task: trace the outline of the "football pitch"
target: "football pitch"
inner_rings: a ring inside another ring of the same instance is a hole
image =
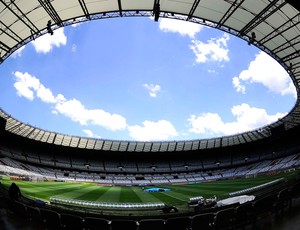
[[[109,186],[97,185],[93,183],[61,182],[34,182],[18,180],[12,180],[6,176],[2,177],[1,184],[7,189],[13,181],[20,187],[22,195],[28,198],[41,200],[46,202],[50,202],[50,197],[57,197],[62,198],[98,202],[127,203],[137,203],[158,202],[162,202],[169,205],[173,205],[177,207],[186,206],[189,198],[202,196],[205,198],[209,198],[215,196],[219,198],[226,198],[230,192],[233,192],[261,185],[279,178],[290,178],[296,175],[296,171],[291,173],[282,173],[270,176],[260,176],[255,178],[241,179],[231,179],[216,181],[205,182],[189,184],[173,185],[161,185],[156,187],[163,188],[167,188],[169,191],[159,192],[145,192],[144,190],[151,187],[127,186]]]

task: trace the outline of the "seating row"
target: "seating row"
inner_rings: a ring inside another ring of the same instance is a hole
[[[220,169],[209,172],[197,171],[195,172],[189,171],[182,173],[173,172],[172,174],[130,174],[126,173],[114,174],[108,172],[102,173],[97,172],[79,171],[62,170],[58,169],[48,168],[45,166],[40,166],[32,165],[9,158],[8,157],[0,158],[0,172],[8,174],[27,176],[33,178],[36,180],[42,180],[46,178],[50,180],[65,180],[87,182],[93,182],[101,184],[129,185],[150,184],[164,184],[173,183],[171,184],[182,183],[199,182],[207,180],[218,180],[227,178],[242,177],[247,177],[254,176],[260,173],[274,172],[271,170],[280,171],[285,170],[300,166],[300,159],[295,154],[294,158],[286,158],[276,161],[276,164],[272,165],[272,170],[270,165],[273,161],[265,161],[254,164],[250,164],[246,166],[241,166],[234,168]],[[291,165],[286,162],[295,162]],[[265,170],[267,166],[268,170]]]
[[[147,162],[139,161],[128,162],[91,160],[79,159],[56,153],[54,158],[52,153],[48,155],[40,153],[24,153],[20,151],[2,148],[0,155],[30,164],[40,165],[40,167],[53,167],[65,170],[77,171],[98,172],[123,173],[147,173],[154,173],[161,172],[161,173],[197,171],[217,170],[221,168],[235,168],[245,164],[254,164],[251,168],[246,171],[240,171],[241,173],[254,174],[267,171],[275,171],[284,168],[291,167],[299,163],[299,153],[293,154],[286,156],[282,154],[279,154],[275,156],[270,155],[266,158],[267,153],[263,154],[262,156],[253,154],[249,157],[241,157],[242,155],[236,159],[225,158],[211,159],[207,159],[184,161]],[[259,165],[262,161],[264,164]]]
[[[291,206],[292,200],[299,197],[300,182],[288,188],[284,188],[280,192],[269,194],[256,200],[235,206],[224,206],[224,208],[203,210],[190,215],[178,216],[158,216],[158,218],[145,218],[137,219],[128,217],[126,218],[119,218],[112,216],[108,219],[100,216],[98,217],[82,216],[76,213],[70,213],[60,212],[46,208],[36,207],[20,202],[7,199],[7,209],[17,215],[23,217],[31,221],[35,221],[40,222],[45,229],[54,229],[91,230],[95,229],[108,230],[117,230],[121,229],[132,230],[177,230],[220,229],[232,229],[241,228],[251,224],[254,228],[261,215],[265,213],[277,215],[283,213],[285,209]]]

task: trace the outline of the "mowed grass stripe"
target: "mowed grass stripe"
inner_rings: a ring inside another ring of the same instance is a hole
[[[62,186],[68,186],[73,187],[71,186],[75,186],[79,183],[62,182],[56,182],[52,183],[51,181],[51,183],[47,182],[34,182],[28,183],[28,181],[22,181],[21,183],[23,183],[25,187],[26,186],[31,185],[31,184],[37,187],[47,187],[52,188],[50,187],[54,188]],[[16,182],[19,184],[20,182]]]
[[[230,184],[222,183],[204,183],[200,186],[199,187],[199,191],[212,194],[212,193],[215,195],[221,195],[240,190],[253,187],[265,183],[245,183],[241,182],[239,183]]]
[[[191,197],[200,196],[201,194],[200,195],[201,191],[201,188],[199,187],[180,186],[170,186],[170,188],[172,191],[187,195],[187,196]]]
[[[209,182],[205,182],[194,184],[187,185],[171,186],[171,187],[177,191],[182,189],[187,191],[191,191],[190,188],[196,189],[198,194],[205,197],[215,195],[222,195],[239,190],[249,188],[269,182],[281,177],[283,176],[281,175],[276,175],[278,176],[274,177],[265,176],[257,178],[239,179],[232,179],[219,181]],[[190,194],[192,195],[192,191]]]
[[[231,186],[227,187],[222,185],[215,185],[211,184],[213,185],[205,185],[199,186],[199,190],[198,195],[206,197],[208,196],[209,197],[213,195],[220,195],[222,194],[231,192],[236,191],[236,186]]]
[[[197,193],[190,193],[191,196],[202,196],[206,198],[216,195],[222,195],[227,194],[230,192],[236,191],[236,187],[234,186],[225,187],[221,185],[214,185],[213,183],[210,185],[204,185],[203,183],[201,187],[199,184],[198,188]]]
[[[53,196],[59,196],[62,194],[67,193],[71,191],[81,190],[80,189],[84,186],[82,185],[77,185],[79,186],[75,187],[69,188],[71,187],[56,189],[52,189],[45,191],[40,191],[41,188],[33,188],[29,190],[31,191],[26,191],[26,194],[30,195],[28,196],[36,197],[36,198],[49,201],[50,197]]]
[[[284,174],[280,174],[273,176],[264,176],[255,178],[241,179],[231,179],[220,181],[205,182],[193,184],[179,185],[174,185],[166,186],[172,190],[168,192],[149,193],[145,192],[139,187],[119,187],[97,186],[92,183],[57,182],[40,182],[18,181],[9,180],[8,177],[3,177],[1,181],[4,186],[8,188],[12,182],[14,182],[19,185],[22,193],[27,194],[33,198],[40,199],[48,201],[50,196],[60,196],[60,194],[64,194],[68,198],[72,198],[86,200],[95,200],[103,202],[156,202],[160,201],[171,204],[186,201],[187,197],[200,196],[209,197],[228,194],[230,192],[252,187],[272,181],[278,178],[284,177],[286,178],[298,175],[298,173],[286,173]]]
[[[132,188],[133,187],[121,187],[120,202],[125,203],[141,203],[142,201],[136,193]]]
[[[83,195],[90,192],[94,190],[96,186],[90,185],[82,184],[82,187],[80,189],[74,190],[69,190],[68,192],[62,193],[58,195],[57,196],[65,198],[76,199],[80,199],[77,197],[82,197],[82,195]]]
[[[58,182],[38,182],[20,181],[2,180],[2,184],[6,187],[7,187],[8,189],[12,182],[16,183],[20,188],[22,192],[22,190],[27,191],[27,188],[29,192],[31,188],[32,189],[38,189],[38,191],[42,191],[55,190],[63,188],[64,189],[68,187],[73,188],[78,187],[79,183]]]
[[[189,197],[202,196],[206,198],[210,197],[214,195],[223,195],[224,193],[228,193],[229,191],[234,190],[232,186],[231,185],[230,189],[222,188],[224,187],[220,186],[213,185],[207,186],[203,183],[195,185],[196,184],[194,184],[190,186],[190,187],[186,185],[184,186],[181,185],[177,186],[170,186],[171,190],[171,191],[176,192],[179,194],[181,194],[185,195],[185,199],[188,200]]]
[[[39,185],[41,186],[37,186],[34,184],[29,184],[26,186],[25,186],[22,184],[18,184],[21,190],[22,191],[31,190],[35,190],[35,189],[41,192],[44,191],[56,190],[60,190],[71,189],[69,190],[75,189],[82,186],[81,184],[60,184],[57,186],[45,186]]]
[[[142,202],[161,202],[161,200],[159,199],[152,195],[154,194],[149,192],[144,192],[141,188],[137,187],[133,187],[132,190],[134,191],[141,201]]]
[[[29,184],[28,182],[30,181],[17,180],[10,180],[9,177],[6,176],[2,178],[2,184],[10,186],[12,182],[13,182],[19,185],[19,184],[23,184],[23,186],[31,185],[32,184],[36,186],[41,186],[45,187],[50,186],[56,186],[61,183],[62,184],[67,184],[65,183],[72,184],[68,182],[54,182],[46,181],[36,182],[32,181],[31,180]],[[75,184],[79,184],[77,183],[72,183]]]
[[[119,202],[120,200],[121,187],[115,187],[111,186],[113,187],[105,187],[108,188],[107,191],[98,198],[97,201],[102,202]]]
[[[10,186],[12,182],[14,182],[20,187],[21,193],[38,199],[49,201],[49,198],[52,196],[71,191],[71,190],[75,190],[79,189],[84,185],[82,185],[78,183],[73,183],[57,182],[49,184],[46,184],[49,182],[36,182],[22,181],[18,181],[2,180],[7,187],[9,187]],[[55,184],[56,183],[56,187],[55,185],[54,187]]]
[[[162,193],[167,196],[169,196],[177,200],[183,201],[187,201],[189,197],[189,195],[184,194],[176,192],[175,192],[171,190],[172,191],[162,192]]]
[[[153,196],[160,200],[162,202],[171,204],[174,203],[182,202],[183,200],[179,198],[179,199],[171,195],[168,195],[166,194],[170,192],[152,192]]]
[[[86,192],[80,196],[77,197],[77,199],[82,200],[95,201],[99,199],[99,197],[101,197],[109,188],[110,187],[100,186],[94,185],[89,192]]]

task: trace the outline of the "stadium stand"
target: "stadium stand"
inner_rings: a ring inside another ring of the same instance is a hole
[[[105,179],[100,179],[97,171],[89,170],[85,168],[77,168],[75,172],[73,167],[71,172],[71,167],[58,167],[55,169],[51,168],[48,164],[43,164],[37,165],[36,162],[29,162],[29,160],[20,162],[18,158],[16,160],[6,157],[0,158],[0,168],[2,172],[9,173],[16,175],[24,175],[43,178],[54,178],[68,181],[69,180],[92,182],[99,182],[109,184],[113,183],[126,185],[153,184],[169,184],[167,183],[177,184],[191,182],[196,182],[218,180],[229,178],[242,177],[246,178],[260,174],[275,172],[291,169],[298,167],[300,163],[299,158],[299,154],[292,154],[294,155],[284,157],[280,159],[260,161],[256,163],[248,164],[245,166],[239,166],[215,170],[210,167],[211,172],[199,171],[183,173],[179,173],[175,170],[159,171],[159,174],[148,173],[140,174],[128,174],[127,172],[135,173],[127,170],[125,175],[109,171],[105,172]]]

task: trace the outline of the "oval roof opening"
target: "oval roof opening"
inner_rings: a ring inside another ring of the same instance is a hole
[[[286,70],[271,57],[250,44],[225,32],[194,23],[162,18],[155,22],[150,18],[121,18],[117,19],[93,21],[57,29],[37,39],[16,51],[12,56],[1,65],[1,107],[18,120],[43,129],[69,135],[118,140],[148,141],[185,140],[212,138],[236,134],[260,128],[276,121],[286,115],[296,103],[296,90]]]

